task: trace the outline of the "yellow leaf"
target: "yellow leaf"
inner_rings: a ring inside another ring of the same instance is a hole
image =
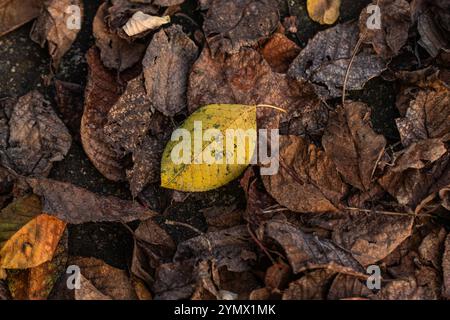
[[[340,10],[341,0],[307,0],[307,10],[309,15],[312,20],[321,24],[334,24],[338,19],[340,14]]]
[[[166,188],[189,192],[202,192],[218,188],[238,178],[250,163],[256,146],[256,106],[221,104],[203,106],[195,112],[186,120],[182,126],[173,133],[172,140],[167,144],[162,158],[161,169],[161,185]]]
[[[10,238],[3,246],[0,251],[0,267],[7,269],[23,269],[35,267],[52,259],[54,253],[60,239],[65,229],[66,224],[58,219],[46,214],[41,214],[30,221],[26,224]]]

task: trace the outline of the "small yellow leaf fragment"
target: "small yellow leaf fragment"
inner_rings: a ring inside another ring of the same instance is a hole
[[[309,15],[312,20],[321,24],[328,24],[330,25],[335,23],[339,17],[340,11],[341,0],[307,0],[307,10]]]
[[[25,269],[35,267],[52,259],[60,239],[66,227],[66,223],[52,216],[45,214],[41,214],[30,221],[14,234],[4,245],[0,251],[0,268],[11,269]]]

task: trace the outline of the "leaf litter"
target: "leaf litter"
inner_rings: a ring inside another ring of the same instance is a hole
[[[253,1],[113,0],[83,8],[80,1],[31,1],[29,6],[10,0],[0,1],[0,36],[35,18],[30,38],[40,46],[47,46],[51,63],[46,88],[33,88],[18,97],[0,92],[0,205],[0,299],[73,299],[77,300],[146,299],[253,299],[450,299],[450,235],[448,231],[450,184],[450,112],[448,78],[448,34],[450,22],[445,2],[375,0],[381,11],[381,28],[369,29],[366,0],[350,21],[340,16],[349,4],[345,1],[308,1],[304,4],[289,3],[287,13],[281,1]],[[235,171],[207,166],[200,170],[170,164],[171,134],[177,128],[193,129],[192,122],[201,119],[207,128],[225,129],[237,123],[248,129],[280,129],[279,171],[270,177],[262,174],[263,163],[239,166]],[[102,259],[70,253],[71,230],[79,225],[119,222],[132,239],[127,270]],[[103,177],[129,187],[129,193],[118,197],[87,189],[75,179],[53,179],[52,169],[65,162],[80,142],[86,157]],[[397,136],[388,135],[374,122],[376,104],[360,95],[371,88],[374,79],[395,89],[393,104]],[[74,80],[62,77],[60,72],[90,21],[82,17],[92,17],[92,41],[86,45],[87,78]],[[366,267],[375,265],[380,268],[382,284],[379,290],[368,289]],[[68,290],[66,269],[70,265],[80,266],[81,289]],[[68,28],[66,6],[80,6],[82,30]],[[295,33],[304,28],[315,30],[304,43]],[[302,11],[310,17],[291,15]]]

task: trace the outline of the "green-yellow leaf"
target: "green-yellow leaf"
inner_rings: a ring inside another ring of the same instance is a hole
[[[246,168],[252,159],[256,146],[256,106],[221,104],[203,106],[192,114],[174,134],[185,128],[185,132],[189,132],[190,138],[186,140],[184,136],[168,143],[163,154],[161,166],[161,185],[166,188],[189,192],[202,192],[218,188],[238,178]],[[201,123],[203,138],[194,133],[195,124]],[[236,130],[241,130],[241,141],[232,134],[239,132]],[[182,157],[186,160],[181,163],[173,160],[178,157]],[[215,134],[207,136],[211,129],[222,135]],[[186,145],[190,146],[190,150],[182,147]],[[222,149],[219,146],[223,146],[223,152],[217,151]],[[173,134],[171,138],[176,138]],[[222,140],[217,138],[221,136]]]
[[[340,10],[341,0],[307,0],[307,10],[309,15],[312,20],[321,24],[334,24],[338,19],[340,14]]]

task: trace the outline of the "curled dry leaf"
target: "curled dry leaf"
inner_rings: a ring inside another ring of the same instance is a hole
[[[322,239],[312,234],[308,234],[288,223],[280,220],[272,220],[264,223],[258,231],[258,237],[267,244],[274,240],[283,250],[294,273],[296,274],[313,269],[327,269],[336,272],[361,276],[365,273],[360,264],[353,258],[351,254],[335,245],[334,243],[326,239]]]
[[[129,36],[135,36],[147,31],[155,30],[165,24],[170,23],[170,16],[165,16],[163,17],[148,15],[138,10],[123,27],[124,32]]]
[[[50,105],[38,91],[32,91],[18,99],[14,105],[10,104],[4,108],[0,114],[0,156],[2,165],[23,175],[47,176],[54,162],[62,160],[69,150],[71,145],[71,137],[67,129],[62,121],[58,117]]]
[[[209,9],[206,15],[203,27],[209,45],[214,55],[219,49],[224,52],[231,53],[237,53],[242,46],[252,46],[257,44],[260,39],[267,38],[274,32],[278,25],[279,21],[279,17],[277,5],[276,1],[266,0],[257,1],[249,0],[232,0],[228,1],[214,0],[209,3]]]
[[[79,0],[47,0],[45,3],[45,7],[41,14],[34,24],[30,34],[31,39],[42,47],[44,47],[47,42],[48,46],[48,49],[53,61],[53,67],[56,69],[59,65],[61,59],[70,48],[75,40],[79,31],[80,31],[83,17],[83,2]],[[73,17],[74,13],[70,8],[74,6],[77,7],[76,18]]]
[[[108,7],[107,8],[108,3],[104,2],[99,8],[93,22],[93,33],[96,41],[95,42],[100,51],[101,60],[106,67],[111,69],[115,69],[120,72],[129,68],[136,64],[142,57],[145,51],[145,45],[135,42],[131,43],[119,37],[117,34],[110,31],[105,21],[107,15]]]
[[[58,244],[67,224],[58,219],[46,214],[41,214],[31,220],[9,238],[0,250],[0,267],[7,269],[25,269],[35,267],[52,259]]]
[[[166,29],[160,30],[153,38],[146,52],[144,59],[142,63],[144,72],[146,90],[149,97],[154,108],[167,116],[173,116],[184,109],[186,106],[186,89],[188,78],[188,74],[198,54],[198,49],[194,42],[183,32],[181,26],[174,25]]]
[[[300,51],[300,49],[297,44],[289,39],[284,35],[280,33],[275,33],[270,40],[266,43],[261,52],[264,58],[269,64],[274,72],[285,73],[288,69],[293,60],[296,58]]]
[[[87,59],[89,67],[89,72],[88,81],[85,92],[85,102],[80,131],[82,144],[86,154],[97,169],[107,178],[114,181],[124,180],[125,176],[125,171],[122,166],[121,159],[121,154],[109,144],[103,129],[107,121],[108,113],[120,97],[121,86],[117,84],[115,75],[106,69],[102,64],[98,52],[95,48],[91,48],[87,54]]]
[[[0,0],[0,37],[39,16],[40,12],[44,5],[44,0]]]
[[[254,251],[254,245],[248,231],[247,226],[239,226],[215,232],[211,232],[188,240],[178,245],[177,251],[174,257],[175,262],[192,258],[198,260],[212,260],[218,268],[222,267],[226,267],[228,271],[235,272],[241,272],[250,270],[257,257]]]
[[[344,223],[334,230],[332,236],[333,242],[352,253],[353,257],[360,262],[361,265],[365,266],[374,264],[383,259],[396,249],[403,241],[411,235],[414,218],[407,216],[392,216],[386,215],[376,212],[367,214],[361,212],[354,215]]]
[[[381,27],[372,26],[372,24],[378,22],[372,11],[367,9],[362,10],[359,23],[360,30],[364,43],[371,44],[377,54],[386,59],[392,58],[394,56],[398,55],[401,49],[407,43],[410,28],[412,24],[410,5],[406,0],[377,0],[371,5],[376,4],[380,11]]]
[[[412,143],[417,142],[423,139],[427,139],[440,138],[450,133],[450,90],[442,86],[438,91],[430,89],[421,90],[413,101],[411,101],[406,113],[405,117],[396,120],[397,126],[402,140],[402,144],[406,147],[410,146]]]
[[[347,189],[346,185],[342,181],[336,168],[332,161],[324,152],[314,145],[310,144],[303,138],[294,136],[280,136],[280,154],[279,158],[280,164],[279,172],[275,175],[269,176],[263,176],[263,181],[267,191],[276,199],[278,203],[295,212],[312,212],[317,213],[338,211],[338,206],[341,200],[346,193]]]
[[[145,14],[154,15],[158,15],[158,7],[149,3],[146,1],[134,1],[134,2],[127,0],[113,0],[109,1],[110,4],[107,9],[106,20],[109,29],[113,32],[124,38],[129,39],[125,33],[120,30],[131,18],[135,13],[140,11]]]
[[[81,85],[73,83],[55,80],[55,84],[57,105],[57,109],[61,115],[63,121],[66,125],[72,134],[75,135],[74,139],[79,141],[79,132],[81,123],[81,119],[83,112],[83,93],[84,89]]]
[[[69,259],[69,264],[78,266],[83,277],[81,283],[81,288],[75,290],[75,298],[78,300],[95,300],[99,299],[104,300],[133,300],[137,298],[130,279],[125,271],[113,267],[100,260],[94,258],[74,257]]]
[[[40,179],[30,178],[26,180],[35,194],[42,197],[43,211],[47,213],[55,216],[68,223],[77,224],[89,222],[112,221],[120,221],[127,222],[135,220],[149,218],[155,215],[155,213],[134,202],[120,199],[110,196],[101,196],[84,189],[71,184],[48,179]]]
[[[342,274],[338,274],[334,279],[329,289],[327,297],[328,300],[337,300],[359,298],[368,298],[373,299],[374,295],[368,288],[364,280],[350,275]]]
[[[283,293],[282,300],[322,300],[326,299],[328,288],[336,274],[336,272],[332,270],[325,269],[321,269],[308,273],[299,279],[290,283],[289,286]]]
[[[326,153],[332,160],[335,164],[338,171],[349,184],[363,191],[369,190],[371,185],[374,172],[386,146],[386,141],[384,137],[374,132],[371,125],[371,109],[363,103],[355,102],[346,103],[344,107],[339,107],[337,111],[331,114],[329,122],[322,139],[322,144]]]
[[[307,8],[309,16],[312,20],[321,24],[334,24],[339,17],[340,12],[341,0],[307,0]]]
[[[315,84],[317,92],[324,98],[336,97],[340,97],[344,86],[345,76],[359,37],[358,27],[356,23],[344,23],[317,33],[308,43],[307,47],[302,50],[289,69],[288,74],[297,79],[306,79]],[[347,90],[358,90],[362,89],[367,81],[381,74],[386,68],[386,62],[375,54],[370,48],[364,48],[357,53],[353,60],[351,69],[348,75],[347,86]]]
[[[439,179],[444,173],[448,173],[447,165],[449,161],[448,156],[448,151],[444,143],[439,139],[426,139],[412,144],[406,149],[396,155],[396,160],[394,166],[388,168],[387,173],[377,181],[388,192],[397,199],[400,204],[410,206],[414,208],[427,196],[431,193],[430,189]]]
[[[66,271],[68,256],[68,231],[66,229],[56,249],[52,259],[36,267],[23,270],[8,270],[8,284],[14,300],[43,300],[47,299],[53,288],[58,278]]]
[[[218,55],[213,58],[209,49],[205,46],[200,57],[195,63],[190,74],[188,88],[188,102],[189,112],[193,112],[203,105],[218,103],[234,103],[251,105],[266,104],[281,108],[289,112],[284,121],[292,122],[292,126],[297,125],[302,134],[315,133],[324,127],[327,110],[315,94],[312,86],[306,82],[293,80],[284,75],[272,71],[270,66],[258,52],[249,48],[242,48],[238,53],[230,55]],[[258,128],[278,128],[281,115],[279,111],[269,108],[257,108]]]

